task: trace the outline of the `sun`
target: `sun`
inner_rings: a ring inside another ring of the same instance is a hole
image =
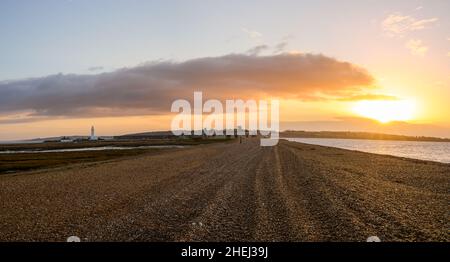
[[[405,121],[412,120],[414,116],[415,108],[416,107],[414,101],[410,100],[378,100],[370,101],[364,100],[356,103],[353,108],[353,112],[360,116],[369,118],[374,119],[382,123],[387,123],[393,121]]]

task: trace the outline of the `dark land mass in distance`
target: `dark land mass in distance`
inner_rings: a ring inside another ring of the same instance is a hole
[[[0,175],[0,241],[65,241],[70,236],[78,236],[83,241],[364,241],[371,236],[377,236],[383,241],[450,241],[448,230],[450,226],[448,216],[450,164],[387,156],[280,140],[277,146],[261,148],[258,138],[249,137],[224,143],[215,143],[143,153],[105,161],[63,165],[56,168]]]
[[[398,135],[378,133],[362,132],[328,131],[296,131],[288,130],[280,133],[280,137],[291,138],[325,138],[348,139],[356,139],[379,140],[387,140],[410,141],[417,141],[440,142],[450,142],[450,138],[443,138],[420,136],[412,136]]]

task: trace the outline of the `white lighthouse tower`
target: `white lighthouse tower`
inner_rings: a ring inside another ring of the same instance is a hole
[[[91,134],[89,140],[94,141],[98,140],[98,139],[95,135],[95,130],[93,125],[91,128]]]

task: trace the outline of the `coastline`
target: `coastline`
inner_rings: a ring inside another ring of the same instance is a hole
[[[430,161],[434,162],[450,164],[450,142],[418,141],[385,140],[379,140],[339,138],[285,138],[280,138],[288,141],[314,145],[318,145],[330,148],[338,148],[353,151],[363,152],[380,155],[389,156],[418,160]]]
[[[259,139],[249,137],[240,144],[236,142],[204,145],[153,154],[146,154],[106,162],[71,165],[63,168],[26,172],[0,176],[0,222],[0,241],[64,241],[68,236],[77,235],[84,241],[365,241],[367,237],[376,235],[383,241],[449,241],[448,231],[449,223],[447,215],[450,183],[450,164],[388,156],[281,140],[278,146],[271,148],[259,148]]]

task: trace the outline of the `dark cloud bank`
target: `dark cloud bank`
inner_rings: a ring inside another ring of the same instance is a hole
[[[370,95],[366,93],[373,83],[371,75],[363,69],[352,64],[321,55],[307,54],[283,54],[268,56],[234,54],[225,56],[194,59],[179,63],[171,62],[154,62],[132,68],[121,69],[113,72],[93,75],[53,75],[45,77],[5,82],[0,82],[0,114],[6,115],[15,112],[30,112],[30,118],[49,117],[73,117],[134,115],[167,113],[175,99],[191,99],[194,91],[203,91],[206,98],[227,99],[243,99],[263,97],[267,95],[304,100],[331,99],[344,99]]]

